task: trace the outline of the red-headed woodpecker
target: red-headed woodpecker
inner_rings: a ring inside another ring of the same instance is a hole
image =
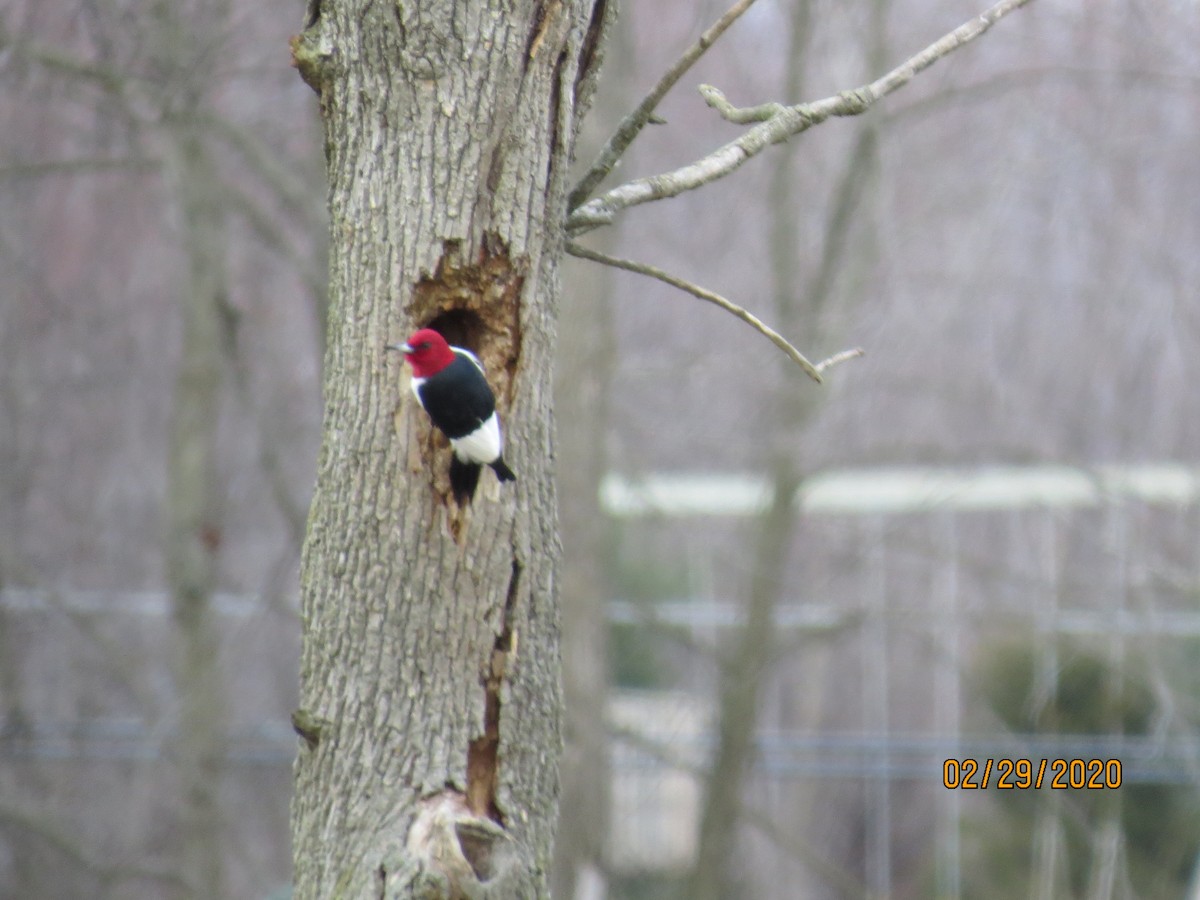
[[[427,328],[416,331],[403,345],[388,345],[387,349],[401,351],[413,370],[412,389],[418,401],[436,426],[447,436],[453,449],[449,473],[453,493],[460,506],[469,502],[474,494],[483,464],[490,466],[501,482],[515,480],[515,476],[502,458],[502,436],[493,393],[486,379],[481,363],[470,351],[449,345],[439,332]]]

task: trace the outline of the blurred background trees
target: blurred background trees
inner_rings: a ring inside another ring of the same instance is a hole
[[[293,701],[297,551],[312,470],[324,281],[323,194],[309,96],[286,65],[286,25],[277,10],[218,2],[150,4],[101,1],[51,9],[39,4],[11,4],[4,10],[4,222],[0,250],[6,286],[3,310],[4,457],[0,476],[4,513],[0,578],[6,590],[5,656],[12,680],[4,698],[9,751],[22,762],[8,772],[7,811],[39,828],[10,827],[13,892],[27,896],[110,895],[233,896],[277,884],[286,872],[285,809],[287,771],[259,780],[254,748]],[[252,810],[244,819],[229,807],[237,796]],[[63,869],[64,846],[83,864]],[[45,759],[93,760],[80,768]]]
[[[858,344],[868,355],[835,369],[824,387],[795,382],[771,345],[722,313],[646,279],[576,261],[566,268],[558,391],[568,717],[559,895],[675,896],[695,869],[722,717],[736,714],[742,767],[725,830],[720,896],[1009,896],[1180,896],[1195,879],[1196,839],[1182,812],[1194,804],[1200,427],[1193,397],[1200,351],[1200,9],[1193,3],[1042,1],[937,66],[862,120],[828,122],[702,191],[633,211],[589,241],[660,265],[742,302],[815,358]],[[297,636],[297,553],[315,465],[323,327],[325,191],[312,95],[286,63],[302,11],[284,3],[93,1],[63,6],[13,1],[0,15],[0,494],[0,892],[17,896],[268,897],[286,887]],[[816,98],[860,83],[980,10],[964,0],[848,4],[759,2],[668,98],[621,168],[624,177],[664,170],[736,135],[690,88],[712,82],[737,105]],[[586,139],[595,144],[723,5],[670,3],[625,8]],[[1120,755],[1128,784],[1114,792],[952,793],[940,785],[944,757]],[[752,709],[720,706],[740,657],[753,667]]]

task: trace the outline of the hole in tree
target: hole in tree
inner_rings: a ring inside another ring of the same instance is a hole
[[[473,311],[462,309],[452,309],[440,313],[423,326],[439,332],[451,345],[464,348],[478,355],[480,350],[484,333],[484,324],[479,315]]]
[[[481,832],[460,822],[455,824],[455,831],[463,855],[470,865],[476,877],[482,884],[492,879],[495,873],[493,853],[497,836]]]

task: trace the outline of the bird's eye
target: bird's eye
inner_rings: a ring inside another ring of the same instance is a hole
[[[422,350],[426,350],[430,348],[430,342],[424,341],[418,345],[418,349]]]

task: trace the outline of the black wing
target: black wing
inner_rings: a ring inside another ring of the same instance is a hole
[[[472,433],[495,412],[494,396],[480,368],[469,357],[456,353],[456,359],[443,370],[425,381],[419,389],[422,405],[436,426],[452,439],[464,437]]]

